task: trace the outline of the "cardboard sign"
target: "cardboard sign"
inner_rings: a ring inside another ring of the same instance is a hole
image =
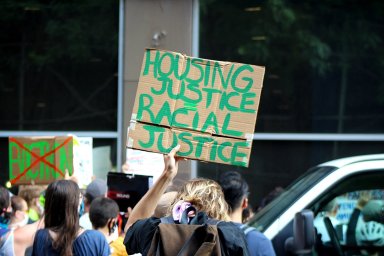
[[[74,136],[44,137],[9,137],[9,171],[10,181],[12,185],[19,184],[48,184],[57,179],[63,178],[67,168],[70,176],[75,169],[78,182],[80,188],[85,188],[91,181],[93,173],[92,162],[92,137],[78,137]]]
[[[9,137],[9,171],[10,181],[12,185],[19,184],[31,184],[31,182],[38,184],[48,184],[57,179],[64,177],[66,168],[71,176],[73,169],[73,137],[66,137]]]
[[[107,197],[112,199],[116,201],[119,206],[120,212],[127,212],[127,208],[129,207],[133,208],[137,203],[144,195],[153,184],[153,180],[151,176],[136,175],[132,175],[121,173],[109,172],[107,176],[107,182],[108,188]]]
[[[178,155],[183,157],[227,164],[243,166],[248,166],[257,113],[265,68],[246,64],[216,61],[190,57],[178,53],[153,49],[146,49],[143,62],[130,126],[128,130],[127,147],[155,152],[167,153],[178,144],[182,145]]]

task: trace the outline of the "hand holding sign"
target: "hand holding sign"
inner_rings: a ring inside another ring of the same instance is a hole
[[[73,181],[77,184],[79,184],[79,180],[75,170],[77,169],[73,169],[72,175],[70,177],[68,169],[65,169],[65,173],[64,178],[65,180],[69,180]]]
[[[180,145],[175,146],[168,155],[164,155],[164,172],[168,177],[172,179],[177,175],[178,169],[178,163],[180,159],[179,157],[176,157],[176,153],[179,151],[180,147]]]

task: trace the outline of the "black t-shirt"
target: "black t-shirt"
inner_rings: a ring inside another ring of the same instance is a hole
[[[132,225],[128,230],[125,237],[124,242],[128,254],[140,253],[145,256],[150,248],[152,239],[158,226],[161,222],[160,218],[152,217],[151,218],[139,220]],[[237,226],[231,222],[220,221],[217,225],[218,230],[222,248],[226,255],[248,255],[245,237],[243,231]]]

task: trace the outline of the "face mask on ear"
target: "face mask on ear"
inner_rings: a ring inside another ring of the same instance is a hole
[[[29,218],[28,214],[26,213],[24,213],[24,216],[22,220],[16,223],[14,223],[12,224],[12,228],[15,228],[22,227],[28,224]]]
[[[28,214],[25,213],[24,216],[24,218],[19,224],[20,227],[24,226],[28,224],[29,218]]]
[[[85,200],[81,199],[81,203],[79,207],[79,217],[80,217],[84,214],[85,208],[84,201]]]
[[[116,222],[112,220],[111,221],[108,225],[109,233],[108,243],[109,242],[111,242],[115,240],[119,237],[117,222]],[[110,227],[111,223],[112,222],[113,222],[112,227]]]

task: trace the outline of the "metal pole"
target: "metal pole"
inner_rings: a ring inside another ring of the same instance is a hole
[[[123,135],[123,114],[124,84],[123,70],[124,64],[123,62],[124,52],[124,0],[119,0],[119,28],[118,51],[118,97],[117,120],[117,149],[116,153],[117,157],[116,168],[117,172],[121,172],[122,161],[123,153],[122,143]]]

